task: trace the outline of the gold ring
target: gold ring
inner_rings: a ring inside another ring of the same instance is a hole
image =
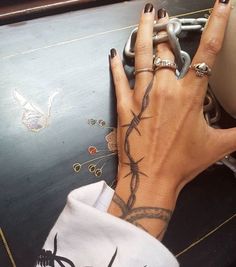
[[[153,73],[153,68],[140,68],[142,69],[138,69],[133,72],[134,76],[135,75],[139,73],[145,72],[149,72]]]

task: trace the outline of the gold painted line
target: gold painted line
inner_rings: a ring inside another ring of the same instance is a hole
[[[105,155],[95,158],[92,159],[85,162],[81,163],[81,166],[94,161],[96,160],[103,159],[109,157],[113,155],[117,155],[116,151],[115,153],[110,153],[112,154]]]
[[[5,237],[3,232],[0,226],[0,237],[1,237],[6,250],[8,255],[13,267],[16,267],[16,265],[11,252],[8,244]]]
[[[39,51],[40,50],[46,49],[54,47],[68,44],[83,40],[88,39],[99,36],[111,33],[118,31],[122,31],[136,26],[138,25],[129,25],[131,26],[123,27],[123,28],[106,31],[95,34],[93,34],[86,36],[70,40],[60,42],[46,46],[41,47],[29,50],[14,54],[10,55],[0,58],[1,59],[8,59],[19,55],[23,55],[28,54]]]
[[[236,214],[235,214],[229,218],[218,226],[205,235],[195,242],[190,245],[182,251],[175,255],[176,258],[183,254],[201,242],[214,233],[222,227],[227,223],[235,218],[236,218]]]
[[[191,15],[200,13],[210,11],[214,8],[206,8],[208,9],[204,9],[196,11],[185,13],[177,15],[172,16],[169,18],[177,17],[181,17]]]
[[[133,28],[138,26],[138,24],[133,24],[135,25],[132,25],[124,27],[117,29],[110,30],[98,33],[85,36],[82,37],[56,43],[46,46],[40,47],[17,53],[13,54],[0,58],[0,60],[4,60],[7,59],[20,55],[24,55],[28,54],[42,50],[55,47],[64,45],[69,44],[83,40],[84,40],[111,33]],[[171,16],[171,18],[176,17],[180,17],[189,15],[194,14],[200,13],[202,12],[211,10],[211,8],[207,9],[204,9],[192,12],[180,14],[173,16]]]
[[[106,129],[116,129],[116,127],[108,126],[104,126],[101,128]]]

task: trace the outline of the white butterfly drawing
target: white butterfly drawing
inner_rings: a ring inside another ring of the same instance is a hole
[[[58,94],[58,92],[54,92],[48,99],[47,112],[43,112],[40,108],[33,103],[29,101],[21,94],[16,90],[14,90],[13,95],[14,97],[21,106],[23,109],[22,119],[22,123],[31,131],[34,132],[38,132],[48,126],[51,113],[51,108],[54,97]]]

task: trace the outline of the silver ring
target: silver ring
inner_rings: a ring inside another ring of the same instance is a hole
[[[197,78],[198,77],[203,77],[204,75],[209,76],[211,75],[211,71],[212,71],[210,67],[205,63],[203,62],[204,63],[199,63],[192,65],[191,64],[189,68],[193,70],[195,70]]]
[[[133,72],[134,76],[135,75],[139,73],[145,72],[149,72],[153,73],[153,68],[140,68],[142,69],[138,69]]]
[[[162,59],[159,57],[155,57],[154,60],[153,64],[155,73],[158,69],[164,68],[168,68],[176,71],[177,67],[177,64],[176,63],[166,59]]]

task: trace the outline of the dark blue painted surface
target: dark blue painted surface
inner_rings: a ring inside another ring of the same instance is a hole
[[[73,171],[72,166],[77,161],[82,162],[91,158],[87,152],[88,145],[95,145],[101,149],[107,146],[104,138],[109,130],[89,126],[87,120],[91,118],[103,119],[111,126],[116,126],[116,116],[114,90],[111,80],[108,61],[109,48],[116,47],[122,54],[123,47],[132,28],[138,21],[139,13],[145,1],[133,1],[123,3],[67,13],[0,27],[0,85],[1,95],[0,110],[1,114],[0,135],[0,164],[1,168],[0,185],[0,226],[5,233],[17,265],[26,267],[32,265],[49,231],[65,204],[67,194],[77,187],[103,179],[110,183],[116,175],[116,161],[114,157],[104,168],[104,174],[99,178],[95,177],[84,167],[78,175]],[[235,180],[230,172],[222,166],[211,171],[206,172],[184,190],[180,197],[175,214],[171,223],[164,242],[173,252],[177,253],[233,214],[236,209]],[[55,91],[59,92],[52,105],[52,111],[49,126],[38,133],[31,133],[21,122],[22,111],[12,94],[16,90],[46,111],[48,97]],[[171,15],[186,13],[211,7],[214,1],[179,1],[162,1],[159,6],[166,7]],[[189,258],[179,257],[184,266],[208,266],[208,257],[206,252],[197,265],[189,264]],[[199,38],[189,35],[184,44],[185,48],[192,54]],[[0,256],[0,267],[12,266],[5,262],[1,262],[4,258]],[[196,246],[196,253],[202,253]],[[230,258],[235,260],[235,254]],[[200,13],[194,16],[204,15]],[[215,265],[223,267],[227,265]]]

